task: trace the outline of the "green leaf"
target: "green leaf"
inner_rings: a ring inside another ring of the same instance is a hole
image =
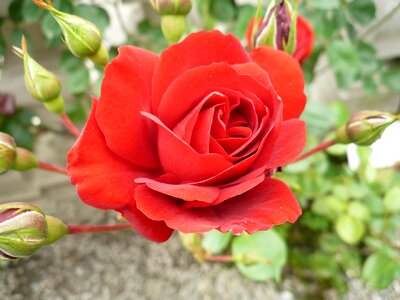
[[[235,19],[237,12],[237,8],[233,0],[220,0],[216,1],[210,1],[210,14],[216,19],[220,21],[229,21]]]
[[[106,28],[109,24],[110,23],[110,19],[108,13],[102,8],[95,5],[81,4],[74,7],[74,14],[83,18],[93,23],[99,28],[101,32],[104,32]]]
[[[335,70],[338,83],[341,88],[346,88],[353,82],[354,82],[360,71],[360,63],[357,51],[350,42],[340,41],[334,41],[327,49],[327,53],[329,62],[334,70]]]
[[[62,53],[61,57],[60,66],[61,70],[67,72],[71,73],[75,71],[76,69],[83,68],[82,60],[73,55],[70,51],[66,50]]]
[[[367,258],[363,267],[362,274],[362,279],[374,288],[379,289],[383,289],[389,287],[393,280],[394,282],[397,265],[396,261],[392,258],[382,253],[375,253]]]
[[[246,32],[249,21],[255,14],[257,9],[253,6],[249,5],[245,5],[243,6],[239,6],[238,9],[238,16],[231,31],[233,35],[237,36],[238,37],[244,37]]]
[[[350,112],[347,105],[346,105],[341,101],[335,101],[330,104],[330,107],[334,113],[334,114],[336,118],[336,127],[339,127],[345,124],[348,120],[350,116]]]
[[[41,23],[41,28],[42,32],[46,39],[50,41],[54,39],[58,39],[61,40],[60,37],[62,33],[61,29],[51,14],[46,14],[43,19]]]
[[[72,122],[82,122],[86,121],[87,117],[85,110],[82,104],[77,101],[76,102],[68,103],[66,105],[66,111]]]
[[[23,19],[22,10],[23,0],[14,0],[10,5],[8,9],[8,13],[12,21],[17,23],[22,21]]]
[[[360,220],[361,221],[368,221],[370,217],[370,211],[367,206],[366,206],[360,202],[354,201],[355,202],[351,202],[348,207],[348,214]]]
[[[400,212],[400,187],[396,186],[389,190],[385,195],[384,200],[384,204],[385,210],[391,213],[395,213]]]
[[[357,244],[361,240],[364,235],[365,231],[365,224],[361,221],[353,216],[347,215],[343,215],[336,220],[335,227],[336,231],[340,238],[345,242],[351,245]]]
[[[367,77],[363,78],[363,85],[364,91],[365,91],[367,95],[372,96],[376,95],[378,87],[374,78],[375,77],[369,76],[371,77]]]
[[[0,63],[2,59],[1,58],[4,57],[6,50],[6,46],[4,38],[2,34],[1,35],[1,31],[0,34]]]
[[[253,280],[260,281],[264,281],[272,278],[278,281],[280,281],[282,269],[287,260],[287,247],[283,238],[271,229],[272,230],[258,232],[251,235],[245,234],[234,238],[232,244],[232,254],[237,259],[236,266],[243,275]]]
[[[339,0],[307,0],[307,2],[315,8],[321,9],[324,10],[329,10],[334,9],[339,7]]]
[[[376,10],[373,0],[353,0],[348,6],[348,12],[350,16],[350,19],[362,25],[366,25],[372,21],[375,18]]]
[[[45,10],[40,8],[31,0],[23,0],[21,11],[24,21],[29,22],[37,22],[44,15],[45,11]]]
[[[375,48],[369,44],[365,43],[360,43],[358,44],[357,45],[357,49],[359,57],[359,58],[362,63],[360,66],[360,70],[362,74],[367,75],[372,75],[376,73],[376,71],[380,70],[382,66],[382,62],[378,59]]]
[[[382,83],[386,86],[392,91],[400,91],[400,68],[389,68],[382,73],[381,78]]]
[[[232,235],[230,232],[226,233],[220,233],[222,232],[216,230],[212,230],[204,234],[203,241],[202,239],[202,244],[203,248],[208,252],[206,253],[214,254],[218,254],[223,252],[227,247],[232,237]]]
[[[89,72],[85,67],[81,67],[70,73],[67,82],[67,88],[71,93],[76,94],[85,93],[87,90],[89,86]]]

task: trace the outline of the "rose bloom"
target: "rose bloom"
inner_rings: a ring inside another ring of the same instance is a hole
[[[119,211],[140,234],[158,243],[167,240],[175,229],[185,233],[205,232],[215,229],[236,234],[257,232],[288,221],[294,223],[302,211],[290,189],[281,181],[271,178],[277,168],[295,160],[304,148],[306,137],[305,123],[297,119],[305,107],[304,82],[302,72],[297,61],[287,54],[268,47],[259,47],[248,54],[235,37],[215,31],[207,32],[202,31],[190,35],[180,43],[171,46],[159,55],[134,46],[124,46],[119,49],[119,55],[106,67],[99,100],[93,100],[93,108],[84,130],[68,155],[68,172],[82,200],[93,207]]]
[[[294,54],[293,52],[293,57],[300,63],[307,59],[312,53],[313,48],[314,44],[314,33],[311,24],[304,18],[298,15],[296,23],[296,48]],[[252,50],[253,46],[251,42],[251,38],[254,24],[254,17],[249,22],[246,32],[246,39],[248,47]],[[260,20],[259,26],[261,26],[263,20]]]

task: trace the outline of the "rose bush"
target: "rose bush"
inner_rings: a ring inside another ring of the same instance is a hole
[[[204,232],[215,229],[225,232],[230,230],[235,234],[265,230],[277,224],[295,221],[302,212],[294,196],[285,183],[271,177],[277,168],[295,160],[305,146],[306,134],[304,122],[298,119],[305,106],[304,81],[300,65],[289,54],[266,47],[259,47],[248,54],[238,40],[231,35],[224,35],[218,31],[192,33],[180,43],[171,46],[159,55],[133,46],[120,47],[118,56],[106,67],[99,101],[94,98],[92,112],[82,133],[68,155],[68,170],[72,183],[77,185],[78,194],[85,203],[100,209],[112,209],[121,213],[137,231],[149,239],[160,242],[167,240],[175,229],[185,233]]]

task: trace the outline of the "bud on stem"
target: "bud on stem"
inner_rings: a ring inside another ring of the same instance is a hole
[[[66,225],[56,218],[50,216],[46,216],[40,209],[33,205],[28,203],[17,202],[15,203],[0,204],[0,261],[12,260],[33,255],[37,250],[46,245],[53,243],[61,238],[68,233]]]
[[[64,111],[64,101],[61,95],[61,84],[58,78],[54,74],[47,70],[34,60],[28,53],[27,45],[25,37],[22,37],[22,49],[14,46],[13,50],[16,55],[23,59],[24,63],[24,80],[27,90],[32,97],[37,100],[44,103],[45,107],[50,111],[57,114],[62,114]]]
[[[362,111],[356,113],[352,115],[347,123],[336,131],[335,142],[345,144],[354,143],[361,146],[368,146],[372,144],[379,139],[386,128],[395,122],[400,119],[400,117],[388,113],[376,111]]]
[[[255,47],[262,46],[269,46],[279,50],[285,51],[292,55],[295,51],[296,47],[296,41],[297,9],[298,1],[296,0],[294,10],[291,6],[290,1],[286,0],[282,0],[277,4],[273,1],[267,10],[265,17],[260,26],[255,22],[254,26],[258,26],[258,27],[251,39],[253,42]]]
[[[100,31],[96,25],[80,17],[62,12],[55,9],[50,0],[48,0],[45,4],[43,0],[33,0],[38,6],[49,11],[60,26],[63,34],[63,41],[74,55],[78,57],[86,57],[93,61],[96,65],[104,66],[108,63],[109,59],[108,53],[102,44],[102,37]]]
[[[0,174],[4,173],[10,169],[21,171],[23,171],[38,167],[39,163],[37,159],[34,154],[27,150],[16,146],[14,139],[10,136],[4,133],[0,132]]]
[[[171,43],[178,42],[185,32],[186,30],[186,22],[185,17],[190,11],[192,7],[192,0],[150,0],[151,4],[155,10],[161,17],[161,28],[164,35],[167,40]]]

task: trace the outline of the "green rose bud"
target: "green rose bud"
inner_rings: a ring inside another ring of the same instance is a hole
[[[43,67],[32,58],[28,53],[27,45],[25,37],[22,37],[22,49],[14,46],[13,50],[16,55],[23,59],[24,63],[24,80],[27,90],[32,97],[37,100],[44,103],[45,107],[50,111],[60,115],[64,113],[64,101],[61,95],[61,84],[58,78],[52,73]]]
[[[164,35],[167,40],[171,43],[178,42],[185,32],[186,30],[186,22],[185,17],[190,11],[192,7],[192,0],[150,0],[150,2],[153,7],[161,17],[161,28]]]
[[[10,136],[4,133],[0,132],[0,174],[4,173],[10,169],[11,169],[15,160],[16,156],[16,145],[14,139]]]
[[[253,40],[256,47],[263,46],[269,46],[279,50],[287,51],[289,54],[293,54],[296,48],[297,3],[295,0],[295,6],[293,10],[289,0],[283,0],[277,4],[273,1],[267,10],[265,17],[255,34]]]
[[[10,136],[4,133],[0,132],[0,174],[5,172],[11,169],[21,171],[23,171],[38,167],[39,163],[35,155],[26,149],[22,148],[16,146],[14,139]]]
[[[61,28],[63,35],[63,41],[74,55],[78,57],[87,57],[95,63],[101,66],[105,66],[109,60],[108,52],[105,49],[102,44],[102,37],[100,31],[96,25],[80,17],[59,11],[52,6],[50,1],[44,4],[43,0],[33,0],[38,6],[47,10],[50,12]]]
[[[9,203],[0,205],[0,260],[11,260],[29,256],[35,253],[39,248],[45,244],[47,237],[47,225],[45,216],[41,210],[31,204],[25,203]]]
[[[163,15],[181,15],[185,16],[186,15],[191,11],[192,5],[192,0],[150,0],[150,2],[153,7],[157,12],[158,14]]]
[[[24,63],[24,79],[26,87],[29,93],[37,100],[43,102],[47,102],[52,100],[60,94],[61,90],[61,85],[59,80],[54,74],[47,70],[34,60],[28,53],[27,45],[25,37],[22,37],[22,49],[14,46],[13,50],[16,55],[23,59]]]
[[[399,116],[395,116],[389,113],[382,112],[376,111],[362,111],[356,113],[352,115],[347,123],[342,127],[337,130],[335,139],[337,143],[347,144],[350,143],[354,143],[361,146],[368,146],[372,144],[380,138],[385,129],[399,119]]]

